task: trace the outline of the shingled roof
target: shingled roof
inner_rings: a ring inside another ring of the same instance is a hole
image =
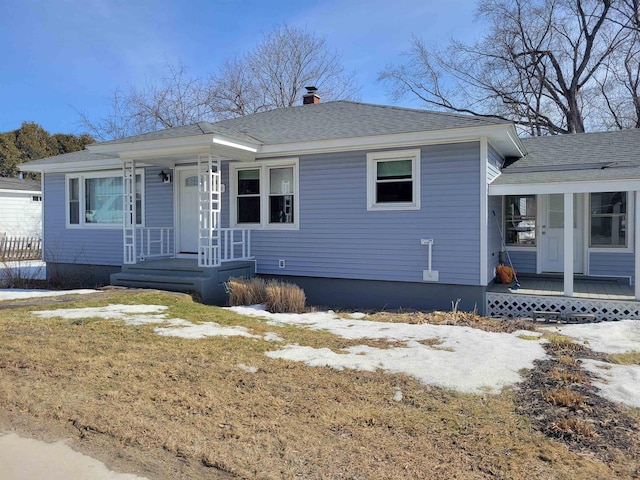
[[[625,130],[591,133],[524,138],[522,140],[528,152],[525,156],[504,168],[502,174],[492,184],[497,185],[536,184],[584,181],[598,181],[636,178],[640,178],[640,129]]]
[[[218,134],[244,141],[268,145],[349,138],[416,132],[478,127],[510,123],[500,120],[491,118],[379,105],[347,101],[330,102],[282,108],[221,121],[215,123],[203,122],[101,143],[105,145],[209,134]]]
[[[0,177],[0,190],[9,190],[24,191],[41,192],[41,186],[40,181],[36,180],[28,179],[11,178],[5,177]]]

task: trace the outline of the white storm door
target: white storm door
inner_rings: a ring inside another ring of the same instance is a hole
[[[541,227],[540,245],[541,267],[542,272],[558,273],[564,271],[564,194],[551,194],[542,196]],[[583,254],[584,250],[583,231],[583,196],[579,194],[574,194],[574,210],[573,214],[574,226],[573,234],[574,248],[574,273],[583,273]]]
[[[197,253],[198,249],[198,237],[199,219],[198,200],[199,196],[198,191],[198,169],[177,169],[178,177],[178,205],[177,212],[179,217],[177,222],[178,227],[179,253]]]

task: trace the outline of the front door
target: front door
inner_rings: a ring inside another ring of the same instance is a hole
[[[177,210],[178,218],[178,242],[179,253],[197,253],[198,247],[199,214],[198,205],[198,173],[197,169],[177,169],[177,190],[178,206]]]
[[[541,228],[541,240],[540,251],[542,272],[563,272],[564,268],[564,198],[563,194],[542,195]],[[583,196],[579,194],[574,194],[573,234],[574,246],[573,250],[574,256],[574,273],[583,273]]]

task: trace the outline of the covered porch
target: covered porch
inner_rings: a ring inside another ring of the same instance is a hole
[[[235,161],[254,161],[258,146],[253,139],[238,139],[217,131],[212,125],[202,122],[198,124],[171,130],[175,138],[167,139],[159,132],[143,135],[135,142],[106,142],[93,146],[94,153],[118,157],[122,171],[122,213],[123,263],[125,267],[148,261],[178,258],[194,260],[199,268],[214,268],[226,263],[252,260],[251,247],[251,230],[222,224],[222,216],[229,208],[228,202],[222,202],[226,187],[222,180],[223,164]],[[153,222],[144,221],[153,215]]]

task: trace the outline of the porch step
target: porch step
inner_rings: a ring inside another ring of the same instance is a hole
[[[224,284],[230,277],[250,277],[254,275],[254,261],[238,261],[225,263],[220,266],[208,268],[198,267],[196,260],[168,259],[170,260],[150,261],[142,262],[135,265],[124,265],[121,272],[112,274],[110,280],[111,285],[138,288],[150,288],[162,290],[198,293],[204,304],[225,305],[227,300]]]

